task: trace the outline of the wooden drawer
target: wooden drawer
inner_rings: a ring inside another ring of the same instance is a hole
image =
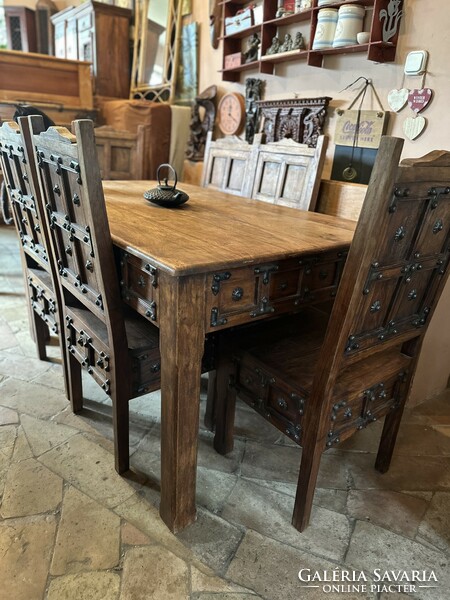
[[[120,256],[120,282],[123,300],[140,314],[157,325],[158,319],[157,305],[159,297],[158,280],[158,273],[157,268],[146,261],[125,252],[121,251]]]
[[[267,412],[271,421],[277,428],[288,436],[297,443],[301,444],[302,424],[302,419],[304,412],[305,399],[295,394],[284,390],[275,385],[270,385],[267,398],[266,407]]]
[[[210,285],[207,289],[206,316],[206,326],[209,331],[232,325],[236,325],[274,314],[281,314],[296,311],[298,307],[328,300],[335,295],[346,257],[345,253],[334,253],[311,256],[301,259],[287,259],[282,261],[210,274]]]

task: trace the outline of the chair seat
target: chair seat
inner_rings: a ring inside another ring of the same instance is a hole
[[[242,339],[233,341],[241,348],[235,354],[238,361],[236,387],[240,397],[260,414],[301,446],[303,426],[303,417],[311,390],[319,353],[322,346],[328,319],[327,314],[311,309],[283,320],[279,325],[275,322],[267,327],[256,328]],[[394,348],[390,352],[373,355],[358,362],[356,373],[353,364],[341,372],[337,379],[332,403],[329,408],[330,424],[323,444],[328,447],[346,438],[357,429],[361,429],[369,423],[384,415],[396,405],[396,391],[408,368],[411,359]]]

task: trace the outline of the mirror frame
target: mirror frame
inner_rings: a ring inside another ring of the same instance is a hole
[[[163,76],[161,84],[150,86],[148,82],[142,81],[145,67],[144,60],[148,39],[147,15],[152,2],[160,2],[164,0],[140,0],[136,7],[135,18],[135,29],[133,59],[132,76],[130,88],[130,99],[142,99],[159,102],[172,103],[174,99],[181,44],[182,14],[182,0],[166,0],[168,4],[168,15]]]

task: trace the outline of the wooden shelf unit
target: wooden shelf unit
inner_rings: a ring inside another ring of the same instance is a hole
[[[224,34],[221,38],[223,42],[223,62],[222,77],[224,81],[240,81],[240,72],[253,69],[266,74],[273,74],[276,64],[294,61],[306,61],[308,66],[323,67],[324,56],[331,55],[358,53],[367,53],[367,59],[376,62],[391,62],[395,60],[398,31],[390,42],[384,42],[382,34],[382,24],[379,17],[381,9],[386,11],[390,0],[346,0],[318,7],[318,0],[313,0],[312,8],[296,13],[278,18],[273,18],[277,10],[277,0],[259,0],[263,8],[263,18],[262,22],[230,35],[225,35],[225,18],[233,16],[244,7],[249,5],[249,0],[225,0],[221,3],[223,7],[223,20]],[[312,50],[312,45],[316,29],[319,9],[328,8],[338,8],[348,4],[354,4],[366,7],[366,12],[363,29],[370,32],[369,42],[365,44],[356,44],[343,47],[318,50]],[[267,55],[267,50],[271,46],[273,37],[278,33],[280,28],[309,21],[309,39],[305,40],[307,48],[303,50]],[[261,56],[260,60],[225,69],[225,56],[242,51],[242,40],[257,32],[261,40]]]

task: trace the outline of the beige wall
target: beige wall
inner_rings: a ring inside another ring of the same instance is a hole
[[[392,88],[409,87],[421,87],[422,77],[403,78],[403,64],[408,51],[422,49],[430,53],[425,85],[434,89],[434,99],[424,113],[429,125],[420,138],[413,142],[406,140],[403,153],[404,157],[416,157],[435,149],[450,149],[450,80],[448,68],[448,58],[450,54],[450,11],[448,0],[404,0],[404,13],[395,63],[376,64],[367,60],[363,54],[329,56],[325,58],[324,68],[309,67],[303,62],[293,62],[277,66],[276,75],[260,75],[266,82],[265,99],[288,98],[297,94],[302,97],[327,95],[333,98],[326,133],[332,137],[335,123],[334,108],[348,106],[352,96],[351,92],[341,90],[360,75],[371,78],[384,105],[387,109],[387,94]],[[413,402],[435,395],[446,387],[450,372],[450,327],[447,320],[450,306],[450,281],[427,334],[411,397]],[[227,90],[245,91],[242,84],[223,83],[220,76],[222,45],[216,50],[212,49],[209,39],[209,3],[205,0],[193,0],[193,19],[200,23],[200,91],[213,83],[218,85],[221,93]],[[404,119],[412,113],[406,107],[400,114],[391,116],[389,133],[402,137],[402,124]],[[55,0],[58,9],[79,4],[79,0]],[[329,148],[324,177],[329,176],[333,151],[332,142]],[[374,98],[370,98],[365,107],[378,108]],[[35,0],[21,0],[20,4],[35,7]],[[259,76],[256,72],[249,71],[243,74],[242,81],[247,76]],[[5,4],[15,4],[14,0],[5,0]]]

